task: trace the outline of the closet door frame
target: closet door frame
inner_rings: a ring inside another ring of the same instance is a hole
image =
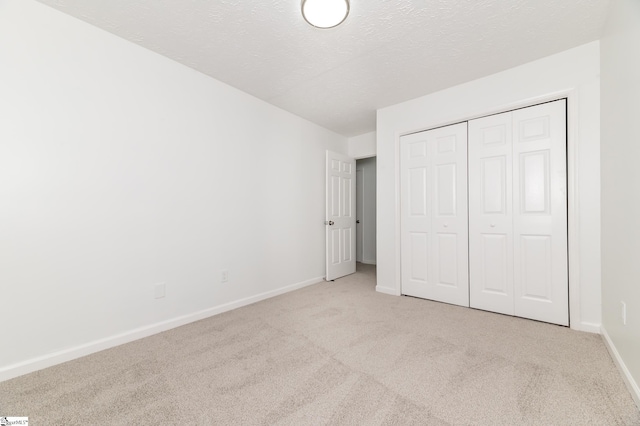
[[[579,207],[580,203],[579,194],[580,190],[578,181],[579,173],[578,163],[579,153],[578,137],[579,123],[579,95],[577,89],[568,89],[530,98],[465,115],[452,117],[448,120],[430,123],[425,126],[405,130],[396,134],[395,141],[395,147],[396,193],[401,195],[400,138],[406,135],[505,112],[563,99],[567,100],[567,169],[568,247],[569,275],[569,327],[578,330],[599,333],[600,329],[599,324],[592,324],[582,321],[580,305],[581,296],[580,285],[580,275],[579,228],[580,220]],[[378,286],[376,288],[389,294],[401,296],[401,240],[400,236],[401,220],[400,203],[397,202],[395,211],[396,247],[396,290],[392,292]]]

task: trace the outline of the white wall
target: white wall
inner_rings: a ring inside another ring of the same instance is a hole
[[[636,402],[640,406],[640,169],[640,130],[638,123],[640,112],[640,3],[636,0],[615,0],[602,38],[602,142],[601,147],[602,169],[602,263],[603,333],[619,357],[619,361],[634,392]],[[625,302],[627,310],[627,326],[622,323],[621,302]]]
[[[364,158],[371,157],[376,155],[376,131],[349,138],[348,141],[348,155],[353,158],[359,159]]]
[[[371,264],[376,264],[376,157],[372,157],[356,161],[358,169],[362,169],[363,207],[363,216],[361,219],[363,236],[362,251],[362,263]]]
[[[0,183],[0,298],[2,302],[0,380],[203,317],[275,293],[319,281],[324,273],[324,176],[325,148],[347,154],[347,139],[281,110],[197,72],[31,0],[0,0]],[[153,283],[166,282],[166,298],[153,299]],[[229,269],[229,283],[220,284],[220,270]]]
[[[578,243],[579,269],[573,262],[572,287],[579,283],[579,288],[572,288],[572,294],[576,301],[571,306],[572,328],[598,332],[601,320],[600,271],[600,248],[599,139],[599,41],[588,44],[493,75],[377,111],[378,199],[377,290],[392,294],[400,294],[399,158],[398,153],[398,139],[401,134],[422,130],[559,97],[569,96],[569,145],[573,143],[576,156],[575,171],[570,163],[570,173],[575,173],[579,191],[570,193],[570,208],[574,206],[579,219],[569,227]]]

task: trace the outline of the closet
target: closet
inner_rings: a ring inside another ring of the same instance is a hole
[[[564,99],[400,137],[401,167],[401,268],[403,294],[568,326],[566,103]]]

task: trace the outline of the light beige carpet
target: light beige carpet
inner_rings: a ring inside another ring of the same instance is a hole
[[[0,415],[29,416],[30,425],[181,425],[288,424],[441,425],[454,424],[499,425],[640,425],[640,415],[599,336],[542,323],[406,297],[396,297],[375,293],[374,267],[363,267],[354,275],[329,283],[322,283],[45,370],[0,383]]]

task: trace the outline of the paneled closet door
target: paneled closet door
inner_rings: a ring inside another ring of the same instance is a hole
[[[470,306],[476,308],[568,326],[567,184],[566,171],[566,100],[561,100],[475,120],[469,121],[469,188]]]
[[[513,150],[514,266],[515,315],[522,317],[564,325],[568,325],[568,257],[567,234],[567,170],[566,147],[566,99],[513,111]]]
[[[403,294],[465,306],[469,306],[468,278],[467,143],[467,122],[402,137],[400,141],[401,156],[401,240],[402,290]]]
[[[513,260],[512,155],[512,112],[500,114],[469,121],[469,228],[470,307],[506,314],[514,315]]]

